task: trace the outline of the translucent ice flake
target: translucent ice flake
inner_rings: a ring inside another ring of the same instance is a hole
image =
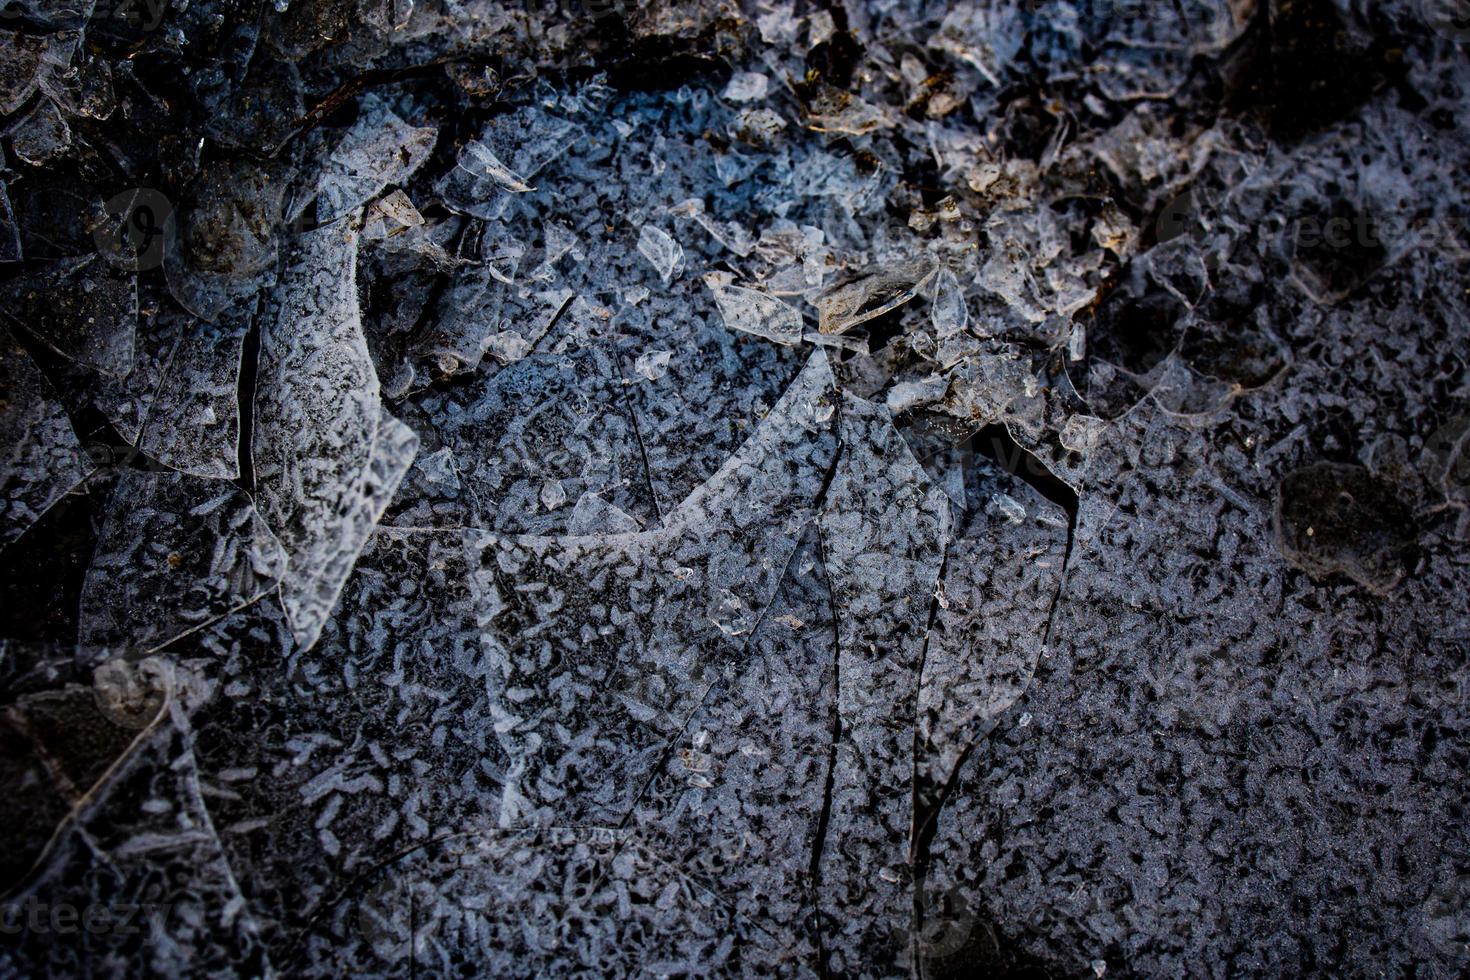
[[[128,470],[120,475],[81,594],[81,642],[97,646],[120,646],[153,651],[256,600],[278,585],[285,570],[286,554],[247,496],[231,484],[179,474]]]
[[[1026,34],[1021,23],[1023,4],[1000,3],[988,6],[970,5],[950,9],[936,32],[929,40],[929,46],[945,52],[977,69],[990,84],[999,87],[1012,62],[1018,54]]]
[[[802,335],[802,318],[799,311],[776,298],[760,291],[732,285],[733,277],[729,273],[712,272],[705,274],[704,281],[712,294],[727,327],[790,346],[800,344]]]
[[[932,284],[933,297],[931,312],[931,320],[937,337],[942,339],[964,332],[968,323],[968,311],[963,291],[954,273],[946,268],[939,270]]]
[[[820,333],[841,333],[893,310],[913,300],[936,272],[935,266],[924,260],[915,260],[890,268],[870,271],[847,283],[830,290],[816,301],[820,314]]]
[[[232,480],[239,474],[239,381],[244,344],[251,318],[247,316],[226,315],[216,325],[187,316],[178,326],[179,337],[166,379],[153,403],[138,446],[151,457],[176,470],[201,477]]]
[[[92,467],[72,429],[70,421],[52,393],[49,384],[25,350],[4,327],[0,326],[0,423],[0,547],[10,543],[39,518],[56,500],[83,480]]]
[[[724,99],[734,102],[744,102],[764,100],[767,92],[769,79],[766,75],[756,72],[737,72],[731,78],[722,93]]]
[[[436,127],[412,127],[378,100],[368,100],[361,108],[358,118],[333,151],[319,180],[317,192],[317,219],[326,224],[354,211],[390,185],[405,182],[430,155],[437,137]]]
[[[411,462],[416,450],[416,436],[382,410],[376,374],[362,333],[354,277],[358,237],[350,230],[334,224],[303,235],[275,294],[262,331],[253,450],[261,511],[288,551],[288,567],[280,593],[294,632],[303,646],[311,646],[328,615],[360,549]]]
[[[862,135],[892,124],[887,114],[881,109],[846,91],[824,83],[817,83],[817,90],[807,104],[806,126],[816,132],[852,135]]]
[[[41,166],[66,153],[71,147],[72,133],[59,107],[51,99],[41,99],[29,114],[13,125],[11,139],[15,155],[27,163],[37,166]]]
[[[405,232],[424,225],[424,218],[406,194],[400,190],[395,190],[370,204],[365,214],[362,235],[363,241],[376,241],[392,238]]]
[[[672,207],[669,212],[680,217],[692,219],[697,223],[714,239],[737,256],[744,257],[748,256],[756,249],[756,241],[745,227],[733,221],[721,221],[708,213],[702,200],[698,198],[691,198]]]
[[[15,281],[0,289],[0,300],[14,319],[60,354],[82,365],[119,378],[126,375],[133,369],[134,345],[138,319],[137,278],[133,273],[116,270],[99,254],[88,257],[62,260],[33,275]]]
[[[638,375],[650,381],[657,381],[667,373],[672,356],[672,351],[651,351],[640,355],[635,362],[634,368]]]
[[[529,182],[545,167],[567,151],[583,134],[583,128],[568,120],[550,114],[536,107],[525,107],[497,117],[488,124],[480,139],[471,141],[461,150],[456,168],[441,180],[438,190],[450,207],[486,219],[497,217],[506,204],[506,194],[528,193],[532,188]]]
[[[898,382],[887,390],[886,405],[890,412],[899,414],[921,406],[935,403],[944,397],[949,387],[949,380],[935,374],[919,380]]]
[[[640,230],[637,246],[639,252],[652,266],[664,283],[668,284],[683,271],[685,260],[684,250],[681,245],[664,230],[653,225],[644,225]]]

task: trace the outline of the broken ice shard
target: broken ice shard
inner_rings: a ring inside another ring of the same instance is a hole
[[[733,285],[730,273],[710,272],[703,279],[711,292],[727,327],[783,344],[794,346],[801,342],[802,320],[800,313],[777,298],[755,290]]]
[[[269,307],[262,333],[252,449],[261,511],[287,550],[288,566],[279,591],[297,639],[307,647],[318,637],[359,552],[416,454],[417,437],[382,409],[375,370],[362,332],[355,281],[357,232],[338,223],[302,235]]]

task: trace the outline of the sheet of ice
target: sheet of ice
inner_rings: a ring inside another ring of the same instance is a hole
[[[166,380],[153,402],[138,445],[150,457],[175,470],[197,476],[218,479],[233,479],[239,476],[240,424],[239,383],[244,345],[254,310],[244,315],[225,315],[216,324],[186,316],[179,326],[179,337]]]
[[[422,427],[425,444],[449,450],[455,462],[461,498],[457,523],[507,533],[568,534],[574,506],[584,494],[595,494],[642,527],[654,524],[657,515],[635,426],[623,393],[623,381],[609,351],[586,348],[563,355],[533,355],[491,375],[481,375],[444,391],[432,390],[415,399],[409,424]],[[403,502],[412,503],[414,487],[408,487]]]
[[[137,275],[115,269],[98,253],[87,257],[63,260],[49,265],[34,274],[8,283],[0,293],[12,323],[18,323],[60,354],[84,366],[121,378],[133,369],[135,337],[138,324]]]
[[[965,296],[955,275],[949,268],[940,268],[932,284],[933,294],[931,312],[931,319],[937,337],[943,339],[964,332],[968,323],[968,312]]]
[[[140,318],[135,341],[135,358],[132,370],[120,380],[100,373],[93,384],[94,402],[125,441],[137,446],[146,420],[163,394],[162,389],[190,318],[169,305],[157,304]]]
[[[404,183],[430,156],[438,135],[436,127],[415,127],[406,122],[381,99],[367,99],[360,108],[358,118],[333,149],[317,185],[317,220],[323,223],[330,223],[354,212],[390,185]]]
[[[287,550],[288,567],[280,588],[282,601],[299,642],[307,648],[317,639],[361,548],[415,456],[418,437],[382,409],[376,374],[362,333],[355,282],[357,235],[350,227],[331,225],[302,235],[266,315],[262,333],[252,449],[260,510]]]
[[[984,457],[976,455],[965,491],[967,515],[949,546],[938,606],[928,637],[919,699],[917,772],[921,805],[930,804],[948,783],[965,749],[988,733],[1003,712],[1017,700],[1029,684],[1044,645],[1051,614],[1060,589],[1069,535],[1069,517],[1063,509]]]
[[[623,376],[637,381],[625,386],[625,395],[632,411],[659,512],[667,515],[692,491],[709,479],[736,449],[747,440],[800,371],[802,362],[793,349],[750,339],[725,329],[716,322],[669,317],[652,317],[623,324],[619,354]],[[666,373],[653,380],[638,377],[635,359],[650,349],[674,351]]]
[[[893,426],[888,410],[848,395],[841,404],[842,453],[818,522],[837,621],[837,703],[841,727],[834,753],[828,838],[819,859],[817,890],[829,970],[889,973],[904,961],[913,907],[911,853],[915,780],[914,736],[926,634],[951,532],[950,501],[928,479]]]
[[[92,468],[66,414],[35,362],[4,326],[0,325],[0,387],[5,393],[0,411],[0,509],[0,548],[9,543],[31,526],[54,502],[84,479]]]
[[[526,538],[480,535],[470,543],[479,555],[474,582],[490,678],[489,718],[509,763],[500,816],[502,826],[619,821],[628,812],[658,769],[669,744],[727,666],[738,660],[778,587],[819,495],[835,451],[831,377],[824,354],[817,352],[755,433],[710,480],[687,498],[655,532],[600,538]]]
[[[285,571],[285,554],[279,542],[265,525],[248,496],[231,484],[178,473],[126,470],[119,476],[82,591],[80,625],[82,643],[94,646],[124,647],[152,651],[255,601],[276,587]]]
[[[808,969],[820,959],[810,884],[797,870],[809,868],[819,841],[836,708],[836,631],[816,527],[811,523],[789,561],[780,590],[751,633],[741,659],[719,678],[702,705],[691,715],[629,821],[642,841],[776,939],[784,969]]]

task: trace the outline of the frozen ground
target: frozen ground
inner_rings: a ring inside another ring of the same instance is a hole
[[[1051,0],[504,4],[453,0],[10,0],[0,8],[0,967],[4,975],[395,976],[1460,976],[1470,969],[1470,222],[1470,9],[1463,0]]]

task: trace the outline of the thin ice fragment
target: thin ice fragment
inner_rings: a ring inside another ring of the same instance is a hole
[[[798,310],[765,293],[732,284],[733,277],[729,273],[710,272],[703,279],[711,292],[727,327],[794,347],[802,341],[802,318]]]
[[[723,91],[722,97],[733,102],[757,101],[765,98],[769,81],[767,75],[756,72],[738,72],[733,75]]]
[[[68,259],[51,264],[38,273],[7,285],[0,293],[14,322],[18,322],[57,352],[79,364],[116,377],[124,377],[133,369],[135,336],[138,323],[137,275],[115,269],[98,253],[88,257]]]
[[[968,312],[964,295],[955,274],[947,268],[941,268],[932,284],[933,294],[931,317],[937,338],[947,338],[963,332],[968,324]]]
[[[816,503],[835,450],[830,369],[818,351],[754,435],[710,480],[687,498],[656,531],[602,538],[536,538],[481,535],[470,542],[480,556],[473,584],[486,617],[481,622],[493,680],[490,715],[508,764],[500,818],[502,826],[620,820],[656,771],[664,748],[743,646],[749,629],[724,630],[709,613],[738,605],[752,627],[770,603]],[[568,718],[580,735],[565,739]],[[542,652],[559,651],[552,661]]]
[[[650,381],[657,381],[667,373],[672,356],[672,352],[665,350],[647,352],[639,356],[635,362],[634,368],[638,375]]]
[[[902,306],[916,297],[936,271],[933,265],[923,260],[915,260],[891,268],[871,271],[826,293],[816,303],[820,313],[819,329],[823,334],[841,333]]]
[[[917,772],[923,792],[919,798],[927,803],[948,782],[968,745],[982,737],[1026,690],[1041,654],[1050,616],[1060,588],[1069,534],[1069,517],[1062,508],[987,459],[976,456],[965,492],[966,518],[949,546],[942,592],[928,640],[919,703]]]
[[[4,327],[0,326],[0,427],[0,547],[10,543],[39,518],[58,499],[83,480],[92,468],[67,416],[53,394],[50,386],[27,352]]]
[[[124,974],[184,973],[207,961],[259,976],[273,972],[257,921],[237,881],[212,822],[194,758],[188,715],[203,700],[202,681],[192,672],[160,657],[136,663],[119,658],[96,664],[91,685],[73,682],[33,695],[6,720],[20,738],[18,748],[38,763],[45,793],[61,804],[62,818],[32,874],[8,892],[0,910],[7,922],[25,921],[35,909],[56,910],[60,928],[23,928],[0,956],[0,969],[20,976],[67,972],[77,964],[77,947],[67,941],[86,927],[85,952]],[[118,687],[144,693],[149,710],[136,714],[112,697]],[[105,854],[105,872],[97,867],[98,854]]]
[[[685,254],[681,245],[663,229],[653,225],[644,225],[640,230],[637,246],[638,250],[654,269],[666,285],[682,272],[685,264]]]
[[[711,477],[738,447],[750,437],[762,419],[800,372],[802,362],[791,348],[758,342],[747,342],[714,322],[659,317],[629,338],[621,356],[624,376],[636,378],[635,357],[648,349],[677,349],[680,355],[672,359],[664,376],[625,386],[624,392],[632,411],[660,513],[668,514],[692,491]]]
[[[424,225],[424,218],[403,190],[394,190],[371,204],[366,211],[362,236],[363,241],[375,241],[392,238],[410,230]]]
[[[317,219],[326,224],[354,212],[390,185],[405,182],[425,161],[433,149],[437,136],[437,128],[411,126],[385,105],[375,99],[361,107],[358,119],[343,137],[330,157],[318,183],[317,200]]]
[[[810,963],[817,951],[806,883],[790,869],[808,867],[820,831],[835,706],[836,638],[831,599],[814,522],[788,562],[781,588],[753,631],[741,659],[692,716],[629,821],[650,844],[733,907],[773,933],[782,948]]]
[[[912,904],[910,852],[915,765],[914,736],[926,632],[951,531],[951,505],[942,490],[930,482],[895,428],[886,409],[845,395],[840,413],[844,450],[818,521],[837,619],[838,709],[842,726],[834,757],[829,833],[820,860],[818,904],[827,932],[826,945],[849,963],[871,963],[884,972],[902,962]]]
[[[153,403],[138,446],[153,459],[181,472],[218,479],[233,479],[239,475],[240,424],[239,411],[239,381],[244,345],[251,321],[250,311],[243,315],[226,315],[215,324],[189,316],[179,327],[180,336],[166,380]]]
[[[584,133],[582,126],[534,107],[524,107],[494,118],[486,127],[479,140],[470,140],[461,151],[456,168],[440,181],[439,190],[448,206],[487,220],[499,217],[512,195],[529,193],[532,189],[530,182],[549,164],[565,153]]]
[[[101,373],[94,380],[94,402],[125,441],[136,446],[146,421],[159,399],[180,342],[184,326],[190,318],[171,306],[155,307],[140,319],[135,344],[135,358],[132,370],[121,380]]]
[[[231,484],[177,473],[128,470],[120,475],[81,595],[81,642],[96,646],[123,646],[153,651],[258,599],[277,586],[285,570],[285,553],[246,495]]]
[[[374,367],[362,331],[355,284],[357,233],[334,224],[303,235],[278,288],[262,332],[253,450],[260,509],[288,552],[288,568],[281,585],[281,599],[298,640],[309,648],[329,615],[359,551],[416,454],[417,436],[382,410]]]

